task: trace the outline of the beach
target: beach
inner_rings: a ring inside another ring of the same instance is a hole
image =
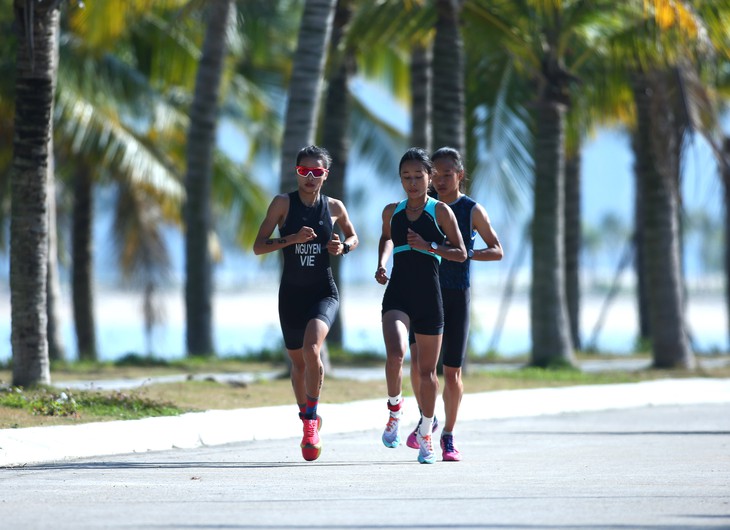
[[[182,289],[161,293],[162,323],[154,327],[150,343],[145,336],[141,293],[111,289],[101,289],[96,293],[97,336],[100,360],[115,360],[130,353],[173,359],[184,357],[185,317],[184,293]],[[278,283],[216,292],[213,303],[214,339],[217,353],[222,356],[243,356],[266,349],[280,349],[281,345],[277,306]],[[507,305],[503,307],[502,290],[476,285],[472,290],[472,314],[470,345],[473,354],[484,355],[493,343],[500,312],[504,312],[503,325],[494,349],[501,356],[509,357],[525,354],[530,350],[529,295],[525,291],[517,292]],[[380,286],[353,284],[343,288],[340,315],[344,329],[344,347],[351,351],[384,353],[380,323],[380,307],[383,290]],[[695,350],[699,353],[727,352],[727,337],[724,299],[719,293],[693,296],[688,299],[687,319]],[[596,346],[599,351],[614,354],[627,354],[633,350],[637,331],[636,302],[631,293],[621,293],[608,307],[604,324],[597,336]],[[585,348],[593,334],[606,300],[605,295],[591,294],[581,300],[581,330]],[[10,298],[0,303],[0,361],[7,361],[10,357]],[[61,317],[64,341],[71,357],[75,355],[70,295],[65,292],[62,297]]]

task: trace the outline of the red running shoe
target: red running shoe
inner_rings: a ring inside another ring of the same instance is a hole
[[[303,458],[307,461],[313,461],[320,457],[322,448],[322,444],[318,434],[318,430],[320,422],[319,418],[315,419],[309,419],[303,418],[303,437],[300,445]]]

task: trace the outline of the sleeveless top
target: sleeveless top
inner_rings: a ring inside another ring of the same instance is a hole
[[[435,241],[440,244],[445,240],[445,236],[437,224],[435,208],[438,201],[428,196],[426,205],[417,219],[411,222],[407,217],[406,205],[408,200],[403,200],[397,205],[391,218],[391,238],[394,246],[393,255],[392,279],[402,275],[408,276],[414,274],[415,270],[421,270],[425,266],[428,271],[427,276],[438,277],[438,265],[441,260],[440,256],[426,251],[411,248],[407,242],[407,231],[409,227],[428,241]]]
[[[304,225],[313,228],[316,234],[316,238],[306,242],[287,246],[282,249],[284,261],[281,282],[294,285],[308,285],[329,281],[332,277],[329,255],[326,246],[332,236],[333,226],[327,196],[321,194],[317,203],[310,207],[306,206],[301,200],[297,191],[288,193],[289,207],[286,219],[279,230],[281,238],[297,233]]]
[[[459,262],[446,260],[442,260],[440,267],[440,283],[442,288],[465,290],[470,287],[470,265],[471,259],[469,258],[463,262]],[[478,203],[469,197],[464,195],[456,201],[448,205],[454,212],[467,252],[473,248],[476,235],[476,231],[472,227],[472,216],[473,208]]]

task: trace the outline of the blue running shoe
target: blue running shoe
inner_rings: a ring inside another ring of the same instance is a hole
[[[419,450],[418,461],[423,464],[431,464],[435,463],[436,459],[435,453],[433,449],[432,440],[431,435],[421,436],[419,432],[417,435],[417,439],[419,443]]]
[[[400,417],[389,416],[389,418],[382,436],[382,440],[385,446],[389,448],[395,448],[399,446],[401,441],[399,429]]]

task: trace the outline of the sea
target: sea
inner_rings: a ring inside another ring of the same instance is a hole
[[[134,354],[172,360],[183,358],[185,351],[185,317],[184,294],[182,290],[166,292],[160,296],[161,319],[149,335],[145,333],[141,293],[115,289],[102,289],[95,294],[98,353],[101,361],[113,361],[129,354]],[[283,349],[278,320],[277,303],[278,283],[241,289],[229,289],[215,294],[213,302],[214,341],[217,354],[222,357],[253,355],[264,350]],[[508,299],[498,290],[474,286],[472,292],[470,351],[477,356],[493,352],[505,358],[527,355],[531,346],[528,292],[518,292]],[[609,302],[605,294],[596,293],[584,297],[581,303],[581,325],[583,347],[592,344],[598,352],[620,356],[632,353],[635,347],[637,332],[636,300],[631,293],[621,293]],[[339,316],[342,320],[345,348],[350,351],[385,354],[379,314],[384,287],[367,285],[349,285],[343,292]],[[723,295],[716,293],[690,296],[687,305],[687,321],[694,350],[699,354],[715,354],[728,352],[727,319]],[[76,359],[76,348],[72,324],[70,295],[63,293],[61,307],[62,335],[69,360]],[[4,300],[0,304],[0,363],[11,359],[10,332],[10,304]]]

